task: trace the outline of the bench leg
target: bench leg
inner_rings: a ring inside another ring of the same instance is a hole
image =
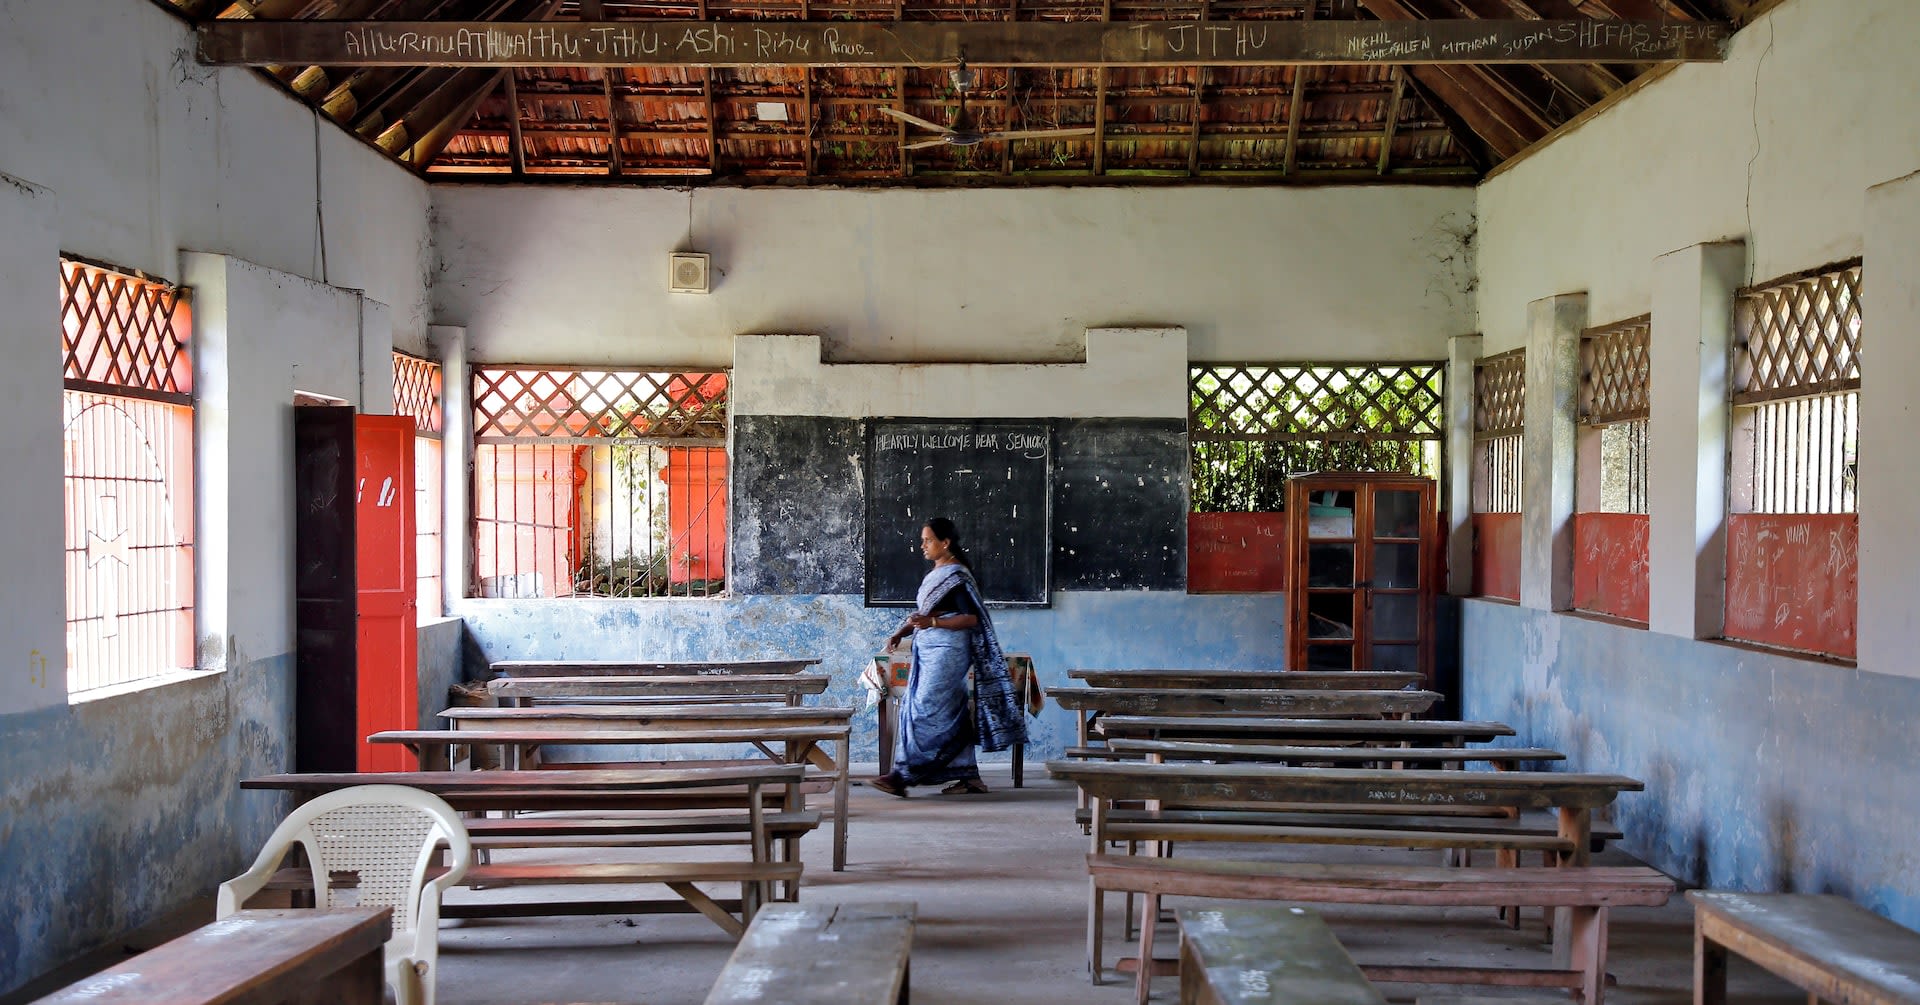
[[[1694,940],[1694,1005],[1727,1005],[1726,991],[1728,954],[1726,948],[1706,938],[1696,925]]]
[[[1102,950],[1104,910],[1104,892],[1098,885],[1097,880],[1090,879],[1090,887],[1087,926],[1087,956],[1091,982],[1095,986],[1102,984]]]
[[[1159,911],[1159,895],[1154,893],[1143,893],[1141,897],[1140,932],[1138,944],[1138,965],[1136,984],[1136,1005],[1146,1005],[1150,996],[1151,983],[1154,971],[1153,956],[1153,946]]]
[[[1024,783],[1024,743],[1015,743],[1011,749],[1013,788],[1022,788]]]
[[[1606,968],[1608,907],[1565,908],[1569,916],[1564,919],[1570,930],[1571,968],[1580,971],[1582,976],[1582,993],[1584,1005],[1602,1005],[1606,983]]]

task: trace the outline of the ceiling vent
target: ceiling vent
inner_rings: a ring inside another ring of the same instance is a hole
[[[670,288],[672,292],[705,294],[710,292],[710,257],[707,253],[677,252],[670,255]]]

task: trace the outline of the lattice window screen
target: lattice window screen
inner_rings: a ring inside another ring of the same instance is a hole
[[[1189,430],[1192,455],[1193,508],[1197,511],[1278,511],[1284,508],[1284,483],[1287,475],[1309,471],[1385,471],[1438,476],[1442,443],[1445,364],[1419,362],[1378,364],[1208,364],[1191,368]]]
[[[1474,413],[1474,427],[1476,440],[1519,434],[1523,430],[1526,371],[1525,349],[1521,348],[1482,359],[1475,364]]]
[[[1857,261],[1806,275],[1791,277],[1741,292],[1736,305],[1736,340],[1732,355],[1734,404],[1743,404],[1855,390],[1860,386],[1862,267]]]
[[[395,414],[414,418],[416,432],[423,434],[439,434],[442,430],[442,369],[440,363],[395,351],[393,357]]]
[[[1644,419],[1649,416],[1651,314],[1592,329],[1583,334],[1580,345],[1581,365],[1578,412],[1580,423],[1594,426]]]
[[[726,377],[722,371],[559,370],[524,367],[475,367],[473,374],[474,433],[476,437],[543,438],[570,436],[723,440],[726,434]]]
[[[186,347],[191,326],[186,294],[181,288],[140,276],[65,258],[61,259],[62,339],[66,387],[183,403],[191,402],[192,378]]]

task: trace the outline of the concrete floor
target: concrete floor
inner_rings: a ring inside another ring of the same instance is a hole
[[[912,959],[912,997],[918,1003],[1116,1004],[1131,1001],[1131,979],[1110,974],[1104,986],[1091,986],[1083,968],[1086,839],[1073,823],[1074,793],[1032,766],[1024,789],[1013,790],[1004,768],[986,772],[992,795],[944,797],[925,789],[904,801],[861,787],[853,792],[849,869],[832,873],[827,827],[804,841],[803,901],[913,900],[920,912]],[[729,938],[708,920],[691,915],[452,923],[441,933],[440,1001],[449,1005],[530,1005],[539,1004],[699,1005],[733,947]],[[1490,912],[1328,907],[1321,911],[1358,961],[1546,965],[1547,951],[1537,919],[1517,933],[1498,926]],[[1615,1005],[1677,1005],[1691,1001],[1691,913],[1682,898],[1661,909],[1622,909],[1614,912],[1610,968],[1620,982],[1607,998]],[[1319,860],[1433,861],[1431,854],[1304,847],[1254,848],[1238,845],[1216,854]],[[1800,1005],[1806,998],[1765,974],[1736,960],[1730,990],[1734,1002]],[[1126,953],[1119,942],[1119,901],[1110,897],[1108,962]],[[1390,1000],[1411,1002],[1421,987],[1383,985]],[[1155,1001],[1172,1001],[1176,982],[1166,977],[1156,981]],[[1162,929],[1159,956],[1173,955],[1171,927]],[[1454,989],[1452,993],[1515,994],[1502,989]],[[1602,861],[1629,862],[1612,851]]]

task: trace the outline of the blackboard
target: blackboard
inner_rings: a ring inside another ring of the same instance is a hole
[[[1081,419],[1056,422],[1055,505],[1053,518],[1054,588],[1061,590],[1149,590],[1180,591],[1186,589],[1189,462],[1185,422],[1178,419]]]
[[[866,599],[873,606],[911,604],[929,566],[919,551],[919,533],[926,520],[942,515],[954,520],[988,603],[997,605],[1046,606],[1049,598],[1053,442],[1051,424],[1043,420],[876,420],[870,427],[867,455],[869,468],[866,532]]]
[[[862,454],[866,448],[863,423],[855,419],[796,416],[734,416],[733,421],[730,588],[736,595],[860,594],[862,590],[865,495]]]

